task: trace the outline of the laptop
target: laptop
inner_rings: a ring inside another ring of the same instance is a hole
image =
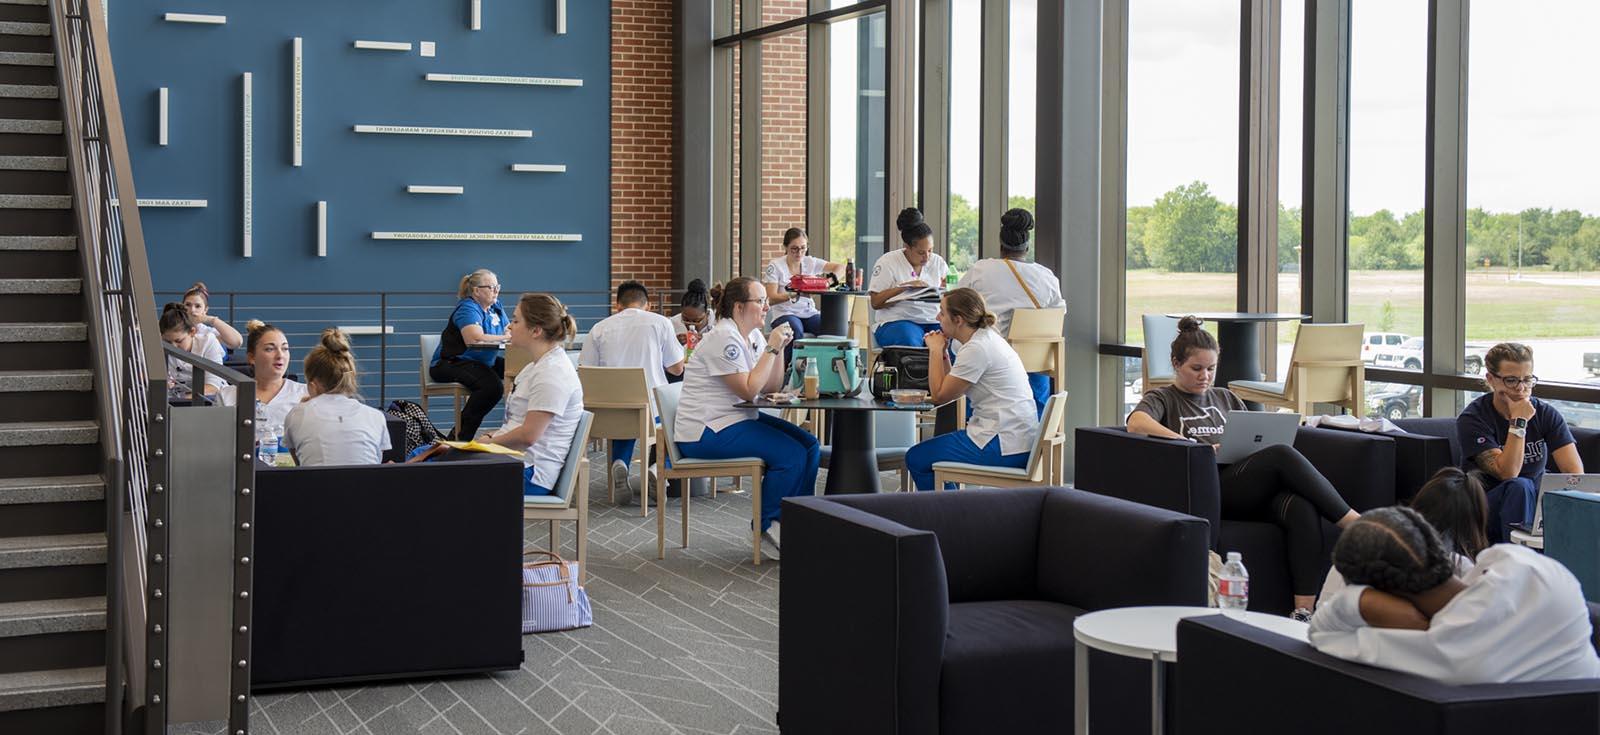
[[[1542,506],[1544,497],[1547,492],[1566,490],[1594,493],[1600,493],[1600,474],[1579,474],[1545,473],[1542,477],[1536,500],[1534,516],[1530,524],[1517,523],[1509,524],[1513,528],[1535,536],[1542,536],[1543,532]]]
[[[1218,455],[1218,463],[1231,463],[1239,461],[1264,448],[1276,445],[1292,445],[1301,423],[1301,415],[1294,413],[1251,411],[1230,411],[1228,415]]]

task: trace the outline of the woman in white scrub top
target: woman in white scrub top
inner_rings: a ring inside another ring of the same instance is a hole
[[[1034,227],[1033,215],[1025,209],[1013,208],[1002,215],[1000,222],[1001,257],[980,260],[972,265],[961,278],[957,286],[977,290],[996,317],[995,329],[1000,335],[1009,337],[1013,312],[1019,308],[1054,308],[1064,306],[1058,277],[1044,266],[1026,261],[1029,233]],[[1038,413],[1042,413],[1043,407],[1051,392],[1050,374],[1041,372],[1027,374]]]
[[[987,311],[982,297],[973,289],[955,289],[944,297],[937,315],[941,331],[930,332],[924,337],[930,353],[929,383],[932,400],[937,406],[966,394],[972,409],[967,428],[935,437],[911,446],[904,461],[918,491],[934,490],[933,464],[948,461],[999,467],[1025,468],[1039,430],[1039,421],[1033,407],[1026,374],[1015,350],[992,328],[995,316]],[[953,366],[948,359],[948,340],[957,340],[960,344]]]
[[[290,359],[289,344],[283,332],[274,326],[257,320],[247,323],[246,353],[251,364],[256,385],[255,398],[260,411],[264,412],[270,426],[283,427],[288,413],[308,396],[307,385],[285,378]],[[225,384],[220,391],[221,403],[227,406],[237,405],[237,386]]]
[[[770,305],[768,317],[770,326],[775,327],[781,324],[787,324],[796,338],[809,334],[816,335],[821,328],[821,314],[811,297],[786,290],[792,276],[833,274],[842,282],[845,269],[844,265],[808,255],[808,238],[804,230],[791,227],[784,234],[784,256],[772,260],[765,267],[762,278]],[[792,343],[784,348],[784,365],[789,363],[793,349]]]
[[[933,241],[931,228],[924,220],[921,211],[915,208],[907,208],[897,216],[897,226],[905,247],[881,256],[874,265],[868,287],[876,328],[874,336],[879,346],[922,346],[924,334],[939,329],[937,321],[938,303],[914,299],[918,294],[931,295],[943,287],[949,269],[942,257],[932,251]]]
[[[583,413],[583,393],[576,369],[561,348],[576,335],[577,325],[560,301],[548,294],[528,293],[520,298],[507,330],[512,345],[527,350],[533,359],[514,378],[512,393],[507,400],[504,425],[496,432],[479,437],[479,441],[524,450],[524,495],[548,495],[553,492]]]
[[[171,302],[164,306],[158,322],[163,342],[219,364],[225,360],[223,348],[213,333],[204,333],[199,330],[197,322],[190,311],[181,303]],[[191,384],[193,368],[189,362],[169,357],[167,363],[170,387],[177,385]],[[202,393],[216,396],[225,382],[216,374],[206,373]]]
[[[785,325],[774,328],[763,343],[759,332],[769,305],[761,284],[748,276],[730,280],[718,305],[718,322],[703,338],[686,365],[681,397],[673,431],[674,440],[683,456],[704,459],[759,457],[764,461],[760,533],[764,542],[776,553],[780,537],[774,531],[783,498],[814,493],[820,458],[818,439],[795,425],[751,408],[735,408],[736,404],[753,400],[763,393],[779,389],[785,377],[778,357],[793,335]]]
[[[1324,653],[1356,662],[1418,675],[1449,684],[1475,684],[1600,678],[1600,660],[1591,642],[1592,626],[1578,580],[1561,564],[1525,547],[1501,544],[1479,553],[1475,567],[1462,578],[1456,577],[1452,555],[1431,526],[1416,511],[1399,506],[1370,510],[1343,531],[1333,550],[1333,563],[1350,585],[1320,605],[1310,622],[1309,642]]]
[[[239,347],[244,341],[244,337],[228,323],[215,316],[209,314],[209,291],[203,282],[196,282],[185,292],[182,302],[194,318],[197,331],[202,334],[210,334],[224,347],[225,353]]]
[[[283,440],[300,466],[378,464],[382,462],[382,453],[392,447],[384,413],[358,400],[357,366],[346,334],[337,328],[327,328],[322,333],[320,343],[305,357],[304,368],[310,398],[291,409],[285,420]]]

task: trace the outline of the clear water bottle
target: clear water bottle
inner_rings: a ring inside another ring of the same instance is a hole
[[[278,440],[274,429],[271,425],[264,406],[258,402],[254,418],[255,440],[257,456],[260,461],[269,465],[275,464],[278,447]]]
[[[1242,562],[1241,553],[1229,551],[1226,556],[1226,561],[1222,568],[1217,595],[1219,607],[1228,615],[1242,618],[1248,603],[1249,574]]]
[[[280,423],[272,425],[272,430],[275,440],[277,460],[281,461],[286,466],[292,466],[293,464],[289,457],[289,450],[285,443],[285,439],[284,426]]]

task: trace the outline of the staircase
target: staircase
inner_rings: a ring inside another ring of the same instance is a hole
[[[107,543],[104,468],[82,290],[82,270],[67,162],[49,11],[43,0],[0,1],[0,733],[100,733],[106,730]]]

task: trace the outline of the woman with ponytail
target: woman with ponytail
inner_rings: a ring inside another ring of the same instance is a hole
[[[1588,608],[1578,581],[1563,565],[1527,548],[1506,544],[1493,546],[1477,555],[1475,568],[1458,578],[1455,556],[1440,536],[1419,513],[1409,508],[1389,507],[1369,511],[1343,531],[1333,550],[1333,566],[1350,585],[1322,602],[1310,622],[1309,641],[1324,654],[1430,678],[1449,684],[1477,684],[1600,678],[1600,660],[1593,646]]]
[[[507,401],[504,425],[497,431],[478,438],[480,442],[496,444],[523,451],[525,496],[551,495],[572,443],[583,412],[583,394],[577,371],[563,349],[576,335],[577,325],[561,302],[550,294],[528,293],[522,295],[513,314],[508,331],[511,344],[530,353],[530,361],[513,380],[512,392]]]
[[[309,395],[305,384],[286,378],[290,357],[289,344],[283,332],[275,326],[252,319],[247,325],[246,352],[256,384],[255,399],[271,425],[283,426],[289,412]],[[221,403],[231,406],[237,402],[237,386],[226,385],[221,388]]]
[[[479,269],[462,277],[458,289],[458,302],[440,337],[439,345],[432,358],[429,374],[434,381],[461,384],[469,390],[469,396],[460,413],[460,425],[452,429],[451,436],[463,440],[473,437],[483,420],[503,396],[504,360],[498,345],[506,342],[507,315],[499,300],[500,285],[496,274],[486,269]]]
[[[1324,582],[1323,520],[1345,527],[1360,517],[1310,462],[1290,445],[1277,445],[1264,448],[1242,460],[1220,467],[1221,513],[1224,519],[1258,520],[1278,524],[1286,537],[1295,619],[1309,619],[1319,586]],[[1174,383],[1146,393],[1126,420],[1129,433],[1203,443],[1218,449],[1230,412],[1246,410],[1242,400],[1226,388],[1213,387],[1220,346],[1213,335],[1201,328],[1202,320],[1190,315],[1180,320],[1178,337],[1172,342],[1170,358],[1174,371]]]
[[[183,303],[169,302],[163,308],[158,324],[163,341],[170,345],[219,364],[225,360],[224,350],[213,332],[202,332],[198,321]],[[169,357],[167,361],[169,386],[188,385],[192,380],[192,367],[190,363]],[[224,384],[221,377],[207,372],[202,392],[208,395],[216,395]]]
[[[209,314],[209,292],[205,284],[197,281],[185,292],[182,302],[194,318],[197,333],[210,334],[227,350],[237,349],[243,343],[244,339],[237,330],[218,317]]]
[[[1002,215],[1000,223],[1001,257],[982,259],[972,265],[958,282],[958,286],[975,289],[982,296],[996,317],[995,329],[1000,335],[1009,337],[1013,312],[1019,308],[1053,308],[1064,307],[1059,278],[1045,266],[1027,261],[1029,234],[1034,227],[1034,218],[1027,209],[1013,208]],[[1050,375],[1042,372],[1029,374],[1029,382],[1037,409],[1040,413],[1051,392]]]
[[[1033,410],[1030,386],[1018,354],[994,328],[996,316],[988,311],[982,296],[970,288],[958,288],[946,294],[937,313],[940,330],[926,334],[924,340],[929,349],[929,385],[932,403],[939,405],[967,395],[972,410],[966,428],[918,443],[909,449],[904,462],[919,491],[934,490],[933,464],[948,461],[999,467],[1025,468],[1039,432],[1038,413]],[[950,340],[961,343],[952,366],[948,350]]]
[[[930,301],[920,300],[943,289],[949,268],[942,257],[933,252],[933,230],[924,220],[922,212],[915,208],[906,208],[898,215],[896,223],[905,247],[881,256],[875,263],[867,287],[877,326],[874,337],[879,346],[922,346],[924,334],[940,329],[937,319],[938,306]]]
[[[392,447],[384,414],[360,401],[356,360],[351,350],[348,335],[336,328],[327,328],[322,332],[319,344],[305,357],[304,368],[309,397],[290,410],[284,422],[284,441],[300,466],[378,464],[382,462],[382,453]]]

